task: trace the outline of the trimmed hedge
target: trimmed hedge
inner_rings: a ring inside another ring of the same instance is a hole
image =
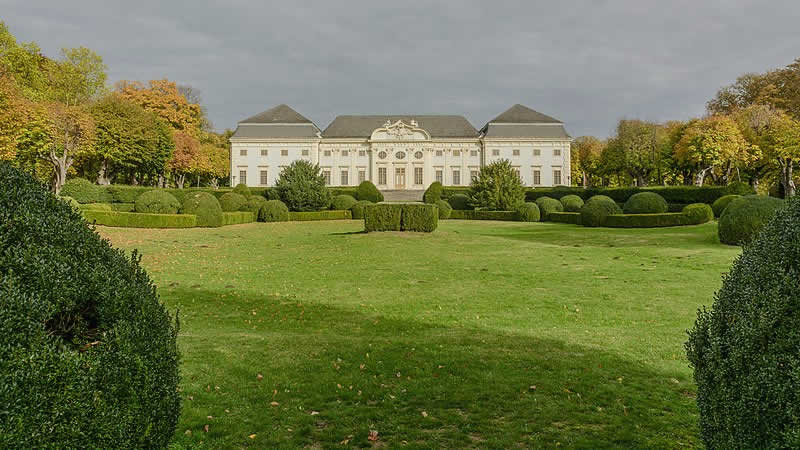
[[[433,232],[438,226],[438,209],[435,205],[414,203],[406,204],[380,204],[368,205],[365,209],[365,229],[368,232],[379,231],[399,231],[422,232]]]
[[[112,205],[104,203],[90,203],[88,204],[83,204],[77,207],[82,211],[113,211]]]
[[[80,207],[80,203],[75,200],[74,198],[67,196],[59,196],[58,198],[63,201],[65,202],[73,208],[78,208]]]
[[[322,210],[324,211],[306,212],[288,212],[288,221],[307,221],[330,220],[348,220],[352,218],[352,214],[350,210]]]
[[[258,215],[258,220],[262,222],[283,222],[289,220],[289,210],[285,203],[279,200],[268,200],[260,209]]]
[[[63,185],[59,195],[64,196],[71,197],[81,204],[94,203],[110,203],[111,199],[109,194],[100,186],[84,178],[74,178],[69,180]]]
[[[562,203],[564,212],[579,212],[581,207],[584,205],[584,200],[580,197],[571,193],[560,198],[560,202]]]
[[[240,211],[246,207],[249,198],[242,194],[234,192],[228,192],[219,197],[219,202],[223,212],[229,212]]]
[[[423,195],[423,199],[424,203],[430,204],[434,204],[442,198],[443,188],[442,184],[436,180],[427,188]]]
[[[333,197],[331,204],[331,210],[348,210],[352,208],[357,202],[355,198],[349,195],[344,194],[340,194]]]
[[[246,184],[240,183],[233,188],[232,193],[234,193],[247,197],[251,196],[251,190]]]
[[[176,198],[167,192],[160,190],[151,190],[140,195],[135,202],[135,211],[141,213],[164,214],[176,214],[180,208],[181,205]]]
[[[550,188],[545,187],[531,189],[526,192],[526,201],[534,201],[540,197],[545,196],[558,199],[570,194],[579,196],[585,200],[596,195],[605,195],[620,203],[624,203],[633,195],[640,192],[655,192],[665,199],[669,203],[691,204],[696,203],[713,203],[716,199],[729,194],[750,195],[755,193],[753,189],[745,183],[736,182],[726,186],[705,186],[701,187],[691,186],[678,186],[628,187],[606,188],[600,187],[588,188],[563,186]]]
[[[471,210],[469,195],[458,193],[450,196],[447,200],[453,210],[460,210],[462,211],[467,210]]]
[[[335,187],[327,187],[333,196],[340,195],[348,195],[354,198],[357,198],[357,187],[353,186],[354,187],[345,186]]]
[[[551,222],[581,225],[581,214],[578,212],[559,212],[557,213],[551,213],[550,218]]]
[[[719,198],[712,204],[712,209],[715,217],[721,217],[726,207],[734,200],[743,196],[736,194],[730,194]]]
[[[667,212],[668,208],[666,200],[659,195],[653,192],[640,192],[633,195],[624,203],[623,210],[624,214],[658,214]]]
[[[438,209],[439,219],[449,219],[453,209],[448,202],[442,199],[438,199],[435,203]]]
[[[122,212],[134,212],[135,210],[135,203],[113,203],[110,205],[113,211]]]
[[[113,203],[135,203],[135,201],[140,195],[153,189],[152,187],[142,186],[114,185],[100,186],[110,197],[110,201]]]
[[[539,197],[535,203],[539,209],[542,222],[543,221],[547,221],[548,217],[551,212],[563,212],[564,208],[560,201],[549,197]]]
[[[536,203],[526,202],[517,208],[517,216],[518,220],[525,222],[539,222],[541,218],[540,210]]]
[[[609,215],[621,214],[622,210],[611,198],[602,195],[598,195],[588,199],[580,211],[581,217],[581,225],[589,227],[596,227],[603,226],[606,219]]]
[[[702,203],[694,203],[686,206],[682,212],[687,217],[687,224],[696,225],[706,223],[714,219],[713,209],[708,204]]]
[[[620,214],[608,215],[603,223],[603,226],[613,228],[644,228],[665,227],[680,226],[688,224],[687,216],[682,213],[655,213],[651,214]]]
[[[735,199],[727,206],[719,220],[718,235],[721,243],[733,245],[738,245],[746,243],[752,240],[775,214],[778,209],[784,204],[783,200],[767,196],[751,195]]]
[[[223,217],[222,224],[223,226],[230,225],[243,224],[255,222],[255,214],[251,212],[247,211],[237,211],[233,212],[223,212],[222,219]]]
[[[123,212],[90,210],[81,211],[87,222],[105,226],[116,227],[141,228],[192,228],[197,226],[197,216],[189,214],[156,214]]]
[[[456,210],[454,209],[451,214],[450,219],[479,220],[513,221],[517,220],[517,211],[497,211],[475,210]]]
[[[246,202],[240,209],[240,211],[248,211],[254,214],[254,218],[258,219],[259,212],[262,207],[267,203],[267,199],[259,195],[251,195],[249,198],[248,196]]]
[[[192,214],[197,216],[196,226],[200,227],[217,227],[222,226],[222,210],[216,197],[208,193],[202,192],[195,192],[188,195],[184,201],[181,211],[182,214]]]
[[[350,212],[351,210],[352,219],[364,219],[364,210],[367,205],[374,204],[367,200],[359,200],[351,207]]]
[[[376,203],[384,201],[384,197],[383,195],[372,182],[367,180],[359,184],[356,190],[355,198],[358,200],[367,200],[371,202]]]

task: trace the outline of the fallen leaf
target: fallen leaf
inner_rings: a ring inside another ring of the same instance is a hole
[[[207,423],[203,428],[204,432],[209,432],[209,426]]]
[[[274,407],[276,406],[279,406],[279,403],[275,401],[273,401],[269,404]]]
[[[368,440],[373,442],[379,440],[378,431],[375,430],[371,430],[369,433]]]
[[[320,413],[317,411],[311,411],[311,413],[310,413],[312,416],[317,415]]]
[[[257,377],[257,380],[261,381],[263,379],[263,375],[260,373],[258,373],[256,379]]]
[[[428,417],[428,413],[426,411],[422,411],[421,414],[424,417]]]
[[[255,439],[256,435],[257,434],[252,434],[248,436],[250,439]]]

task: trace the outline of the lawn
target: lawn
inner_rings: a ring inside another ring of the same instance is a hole
[[[364,233],[361,221],[253,224],[211,229],[161,230],[98,228],[114,245],[130,250],[138,248],[167,308],[180,311],[183,413],[172,445],[176,448],[383,446],[438,447],[699,447],[695,391],[682,347],[698,306],[709,305],[724,273],[740,250],[717,243],[715,222],[699,226],[657,229],[605,229],[546,223],[443,221],[434,234]]]

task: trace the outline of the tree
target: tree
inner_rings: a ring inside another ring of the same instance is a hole
[[[800,120],[800,57],[784,68],[766,72],[762,74],[746,74],[741,76],[732,85],[723,87],[707,105],[708,111],[713,114],[730,114],[753,105],[768,105],[784,111],[795,120]]]
[[[17,142],[24,130],[25,126],[29,119],[31,105],[27,100],[23,98],[16,85],[10,77],[4,75],[0,75],[0,160],[12,160],[16,158],[17,154]]]
[[[525,200],[525,189],[520,178],[516,173],[509,160],[499,160],[482,167],[477,177],[472,180],[470,188],[470,195],[471,203],[477,208],[495,211],[515,211]]]
[[[690,121],[683,132],[681,138],[675,146],[675,157],[679,162],[693,166],[696,170],[695,185],[702,186],[707,175],[714,170],[723,170],[727,179],[732,169],[740,165],[749,163],[756,159],[750,152],[741,150],[747,148],[748,144],[734,121],[729,116],[718,115]]]
[[[100,96],[105,90],[106,72],[107,68],[103,62],[102,58],[91,50],[84,47],[70,49],[62,49],[62,57],[50,70],[51,99],[69,106],[74,106],[84,104]]]
[[[594,178],[598,175],[600,159],[602,153],[606,145],[605,142],[591,136],[582,136],[575,139],[571,145],[571,167],[579,177],[573,176],[573,180],[581,179],[580,186],[591,187],[594,183]]]
[[[660,137],[658,124],[637,120],[621,120],[618,124],[614,141],[623,159],[622,166],[635,181],[637,186],[646,186],[649,182],[650,177],[657,167],[659,141]]]
[[[4,23],[0,20],[0,78],[5,78],[7,83],[9,79],[16,85],[22,96],[30,100],[38,101],[44,99],[48,90],[48,81],[47,72],[50,68],[52,61],[42,55],[39,47],[34,43],[18,43]]]
[[[174,144],[175,148],[174,153],[168,164],[168,168],[173,175],[175,181],[178,188],[183,189],[187,175],[196,174],[200,171],[204,163],[200,150],[200,144],[197,139],[185,132],[180,131],[175,133],[174,138]]]
[[[87,158],[92,151],[94,136],[94,125],[92,117],[81,107],[69,106],[58,103],[49,103],[46,108],[46,126],[48,137],[45,158],[51,163],[54,170],[53,187],[54,191],[57,195],[66,180],[68,171],[77,158]]]
[[[161,119],[165,121],[176,131],[182,131],[193,136],[198,137],[206,122],[201,105],[194,103],[190,103],[180,91],[175,83],[168,80],[151,80],[146,88],[141,82],[122,81],[116,85],[116,90],[123,98],[137,104],[145,109],[156,113]]]
[[[280,173],[275,188],[282,201],[286,204],[291,211],[315,211],[327,208],[331,201],[331,194],[325,183],[325,179],[321,173],[319,166],[305,160],[295,160]]]

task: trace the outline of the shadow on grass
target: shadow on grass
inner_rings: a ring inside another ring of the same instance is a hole
[[[329,235],[334,236],[341,236],[352,235],[367,234],[367,230],[360,230],[360,231],[340,232],[329,233]]]
[[[684,376],[662,373],[609,352],[553,340],[453,325],[441,326],[407,318],[385,317],[380,314],[342,309],[291,297],[165,288],[160,293],[170,308],[181,308],[182,332],[179,341],[183,356],[182,371],[183,413],[172,448],[206,446],[210,448],[252,446],[260,448],[351,445],[368,447],[370,430],[378,431],[378,442],[393,447],[407,444],[426,447],[550,447],[555,445],[585,447],[670,447],[698,445],[692,382]]]

